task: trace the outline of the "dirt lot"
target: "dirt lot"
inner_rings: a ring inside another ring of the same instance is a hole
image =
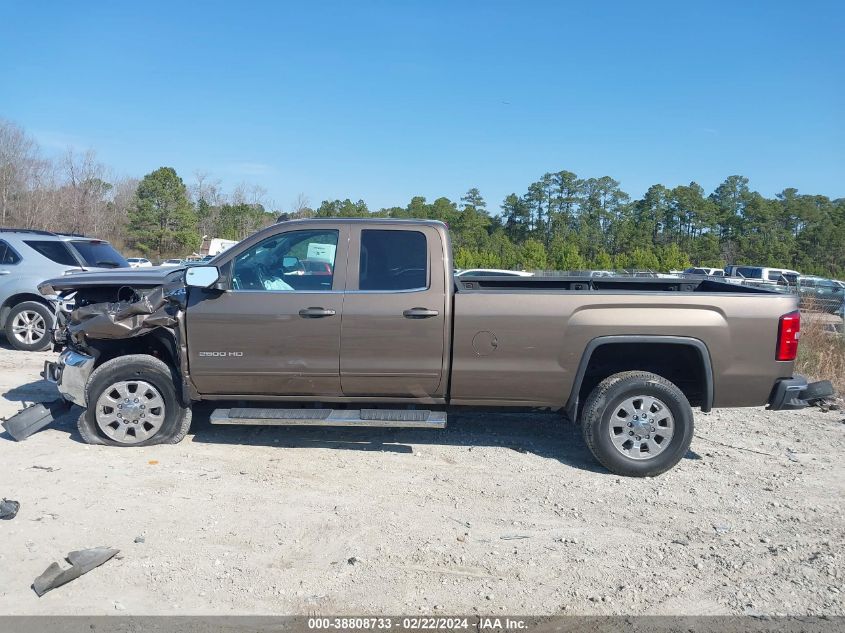
[[[553,415],[453,415],[448,431],[387,431],[211,427],[208,408],[198,409],[190,436],[180,445],[120,450],[81,444],[73,414],[20,444],[0,435],[0,495],[20,501],[22,510],[14,520],[0,522],[0,614],[80,614],[437,613],[740,614],[744,613],[845,614],[845,426],[842,412],[803,411],[771,414],[761,410],[725,410],[697,415],[698,433],[688,456],[672,471],[656,479],[628,480],[596,468],[577,431]],[[37,376],[48,353],[28,354],[0,348],[0,417],[14,413],[23,401],[52,399],[55,391]],[[34,577],[71,550],[102,545],[120,547],[121,556],[39,599],[29,587]]]

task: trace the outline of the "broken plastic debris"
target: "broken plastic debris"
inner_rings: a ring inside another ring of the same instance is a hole
[[[10,520],[14,518],[18,512],[20,506],[19,502],[3,498],[0,504],[0,520]]]
[[[121,550],[105,547],[98,547],[89,549],[69,552],[66,559],[72,566],[68,569],[63,569],[55,561],[33,582],[32,587],[39,597],[51,590],[67,583],[103,564],[117,554]]]
[[[69,405],[62,399],[58,399],[51,402],[34,404],[3,421],[2,425],[12,438],[17,441],[21,441],[52,423],[56,418],[66,412]]]

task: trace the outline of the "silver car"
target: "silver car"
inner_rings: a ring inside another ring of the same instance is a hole
[[[35,230],[0,228],[0,325],[10,345],[15,349],[31,351],[46,349],[50,344],[50,333],[55,323],[55,307],[38,293],[37,285],[47,279],[89,270],[100,270],[129,267],[128,262],[108,242],[76,235],[67,235]]]

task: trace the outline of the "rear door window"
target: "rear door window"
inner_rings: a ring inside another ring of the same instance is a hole
[[[373,230],[361,230],[361,248],[359,266],[359,290],[380,291],[421,290],[428,288],[428,252],[426,238],[422,232],[405,230]]]
[[[58,241],[36,240],[26,240],[23,242],[48,259],[58,264],[77,267],[80,265],[64,242]]]
[[[0,240],[0,265],[14,265],[20,262],[20,256],[4,241]]]

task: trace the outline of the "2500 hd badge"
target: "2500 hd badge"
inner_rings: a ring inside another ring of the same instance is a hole
[[[237,351],[202,351],[198,352],[198,357],[242,357],[244,356],[243,352]]]

